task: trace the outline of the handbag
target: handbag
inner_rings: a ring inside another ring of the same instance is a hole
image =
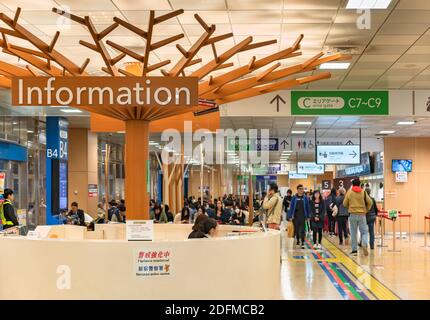
[[[332,216],[335,217],[337,216],[339,210],[338,209],[337,205],[334,204],[331,209],[332,209]]]
[[[287,237],[290,238],[294,238],[294,225],[292,221],[288,221],[287,226]]]

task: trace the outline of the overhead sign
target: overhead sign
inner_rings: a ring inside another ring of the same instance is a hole
[[[330,180],[322,180],[322,189],[325,190],[329,190],[331,189],[331,185],[332,181]]]
[[[317,164],[360,164],[360,146],[358,145],[329,146],[324,145],[318,145],[316,153],[317,153]]]
[[[325,168],[324,164],[319,164],[312,162],[298,162],[297,165],[297,171],[298,173],[307,174],[324,174],[325,170]]]
[[[291,171],[288,173],[289,179],[307,179],[308,177],[308,175],[306,174],[297,173],[296,171]]]
[[[279,139],[276,137],[270,137],[268,140],[259,138],[253,139],[249,139],[229,138],[227,144],[227,150],[230,151],[280,151],[279,144]],[[284,143],[284,140],[288,140],[285,138],[280,142],[283,142],[283,146],[286,146],[286,148],[280,150],[289,150],[287,146],[291,143]]]
[[[291,91],[291,114],[294,115],[389,115],[389,96],[388,91]]]
[[[276,104],[277,108],[276,109],[278,113],[279,111],[279,105],[281,101],[284,105],[286,102],[278,93],[270,102],[270,104],[273,104],[276,100]]]
[[[78,82],[75,77],[12,77],[12,105],[17,106],[72,106],[76,107],[87,106],[106,107],[146,106],[157,107],[175,106],[189,107],[198,105],[198,77],[100,77],[96,76],[86,77],[80,77]]]

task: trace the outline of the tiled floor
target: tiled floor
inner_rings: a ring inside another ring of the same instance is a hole
[[[339,246],[337,237],[325,237],[322,250],[317,251],[310,248],[310,241],[304,250],[295,246],[292,239],[282,238],[283,262],[281,268],[281,280],[282,298],[287,299],[347,299],[351,300],[398,299],[430,299],[430,247],[424,249],[424,241],[422,236],[413,235],[411,243],[405,236],[403,240],[397,239],[396,245],[398,252],[392,252],[392,238],[386,237],[386,247],[376,247],[367,258],[361,254],[356,257],[349,256],[350,246]]]

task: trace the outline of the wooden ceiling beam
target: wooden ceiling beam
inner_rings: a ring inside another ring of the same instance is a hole
[[[31,73],[27,70],[23,68],[1,61],[0,62],[0,70],[12,76],[16,76],[20,77],[31,76]]]
[[[0,87],[3,88],[11,88],[12,82],[11,80],[6,77],[2,76],[1,78],[0,76]]]

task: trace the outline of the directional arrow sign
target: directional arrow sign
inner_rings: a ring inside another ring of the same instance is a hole
[[[317,145],[317,163],[322,164],[360,164],[360,145]]]
[[[278,93],[270,102],[270,104],[272,104],[276,101],[277,108],[277,112],[279,112],[279,106],[280,100],[284,105],[286,102]]]

